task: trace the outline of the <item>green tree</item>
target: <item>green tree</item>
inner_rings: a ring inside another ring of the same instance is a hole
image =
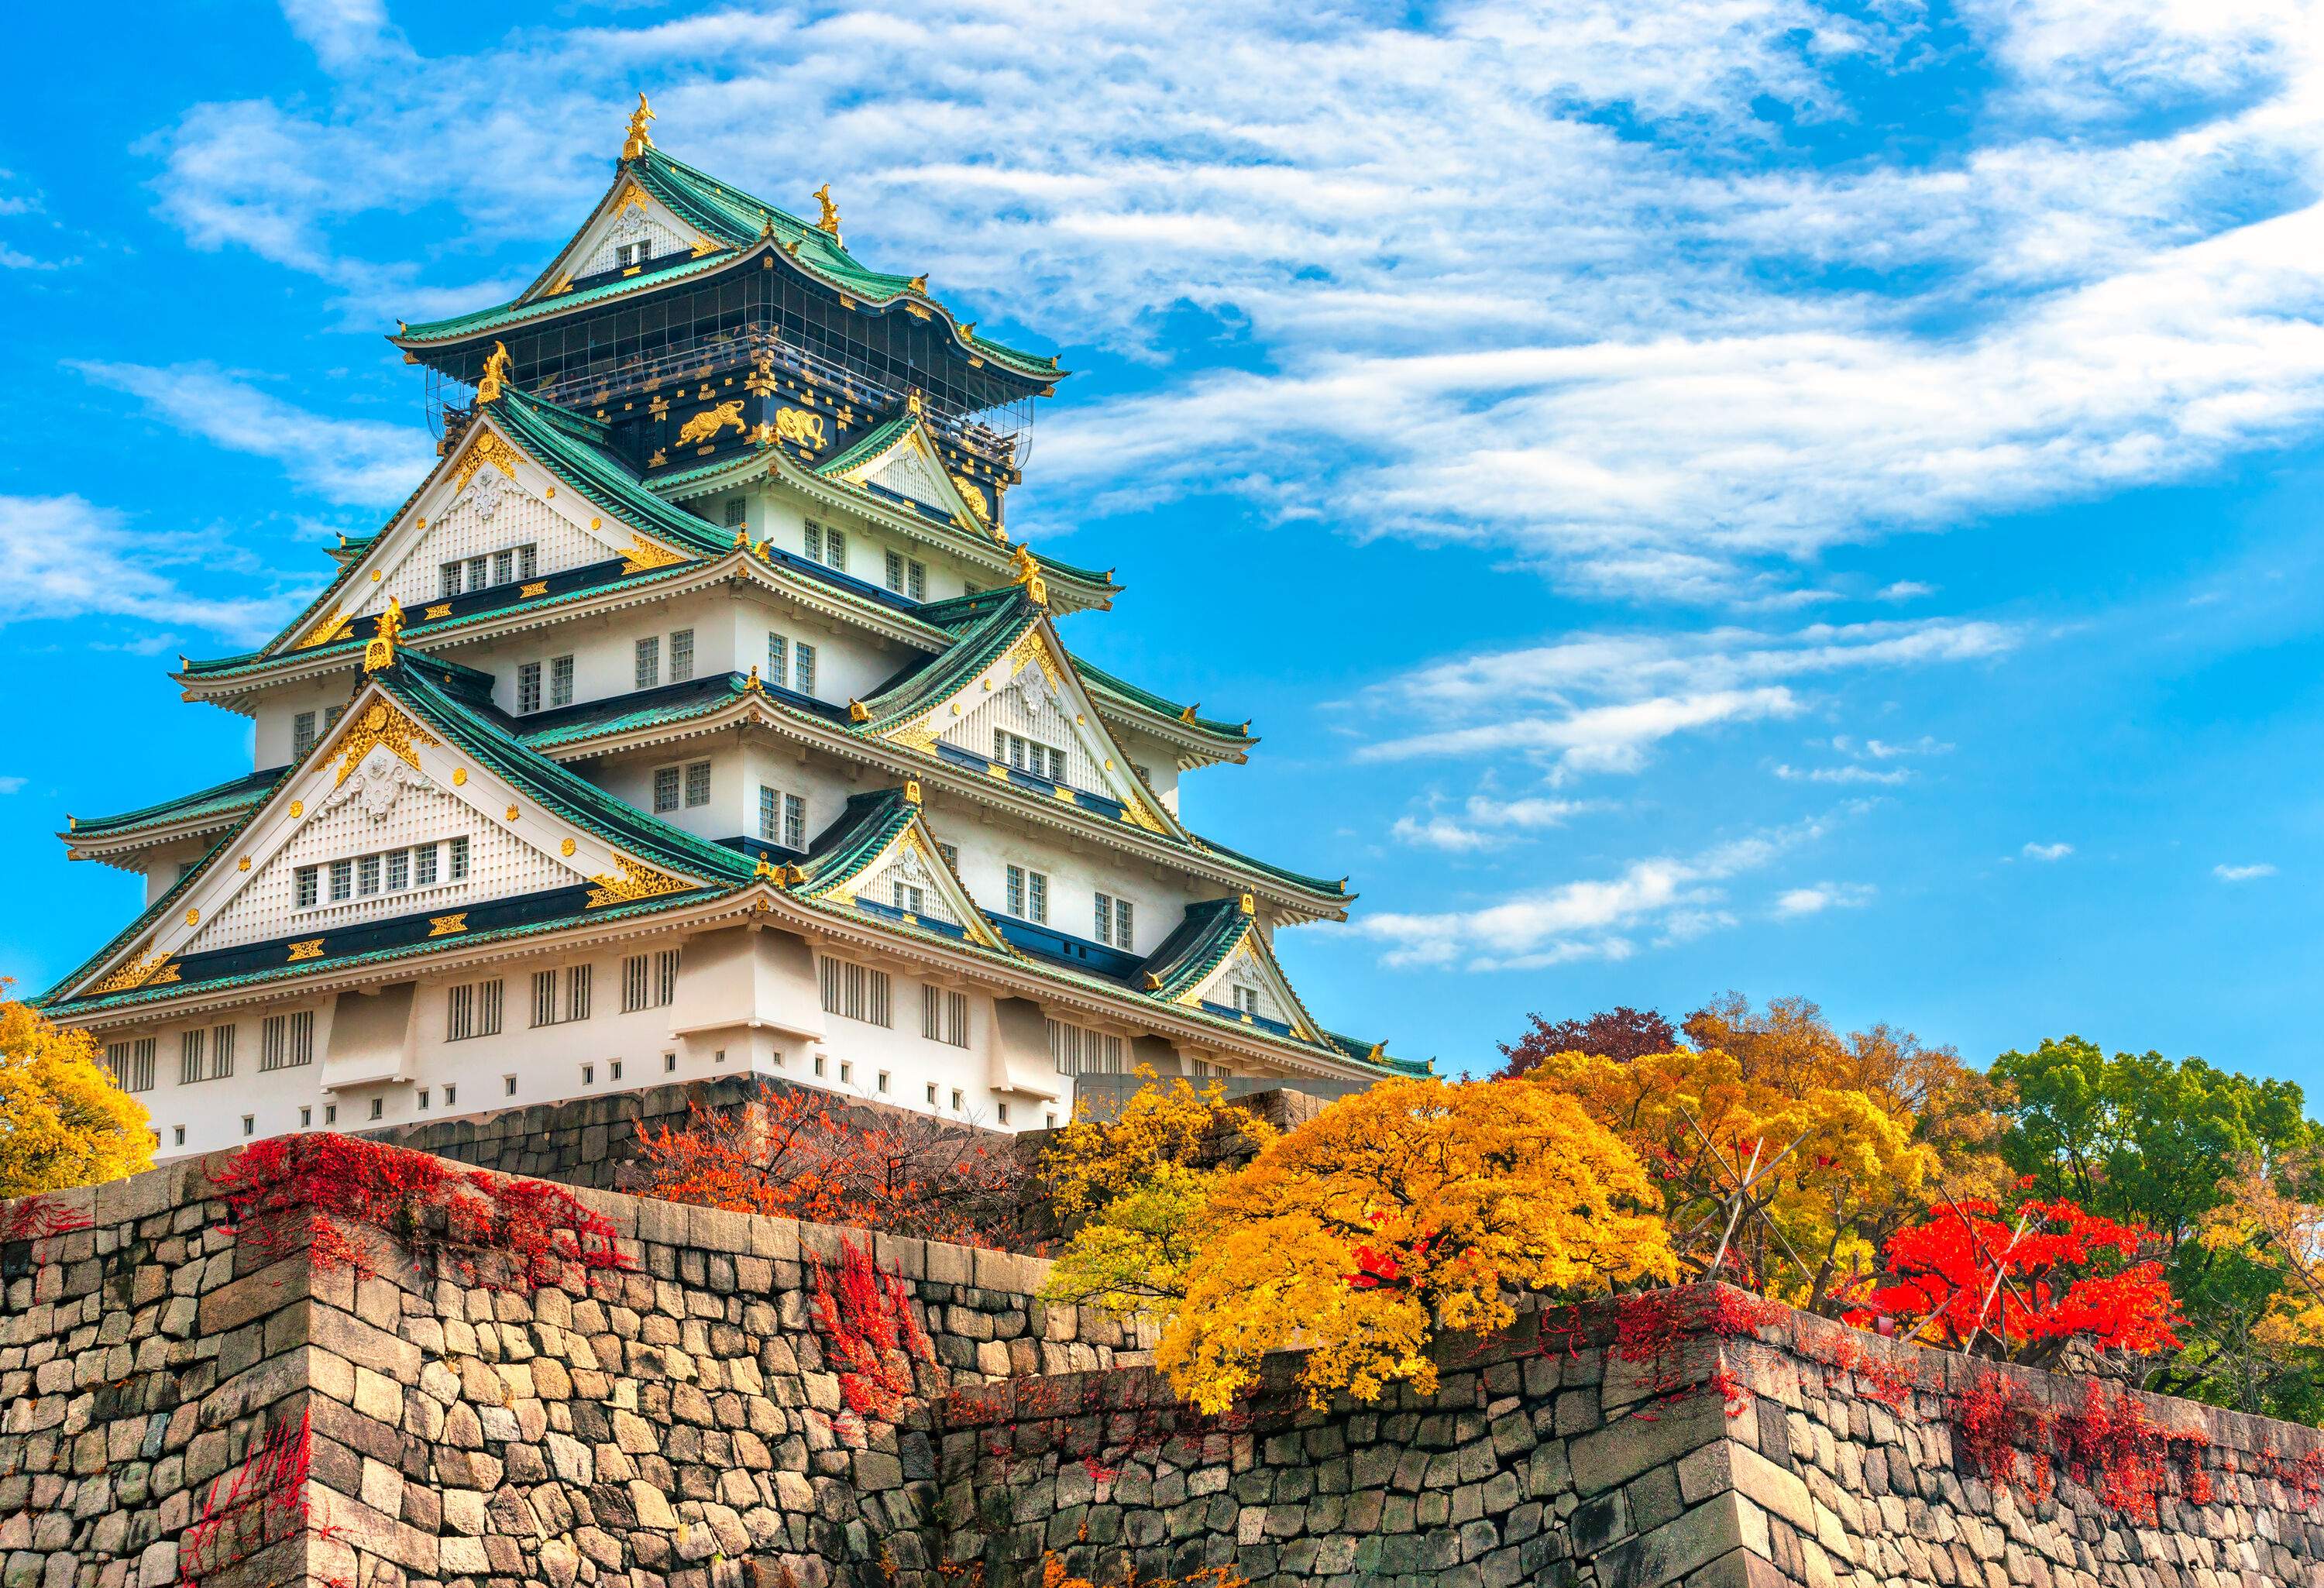
[[[2071,1199],[2089,1211],[2151,1229],[2172,1289],[2188,1315],[2187,1350],[2155,1373],[2153,1388],[2310,1421],[2324,1411],[2324,1382],[2314,1351],[2268,1343],[2262,1324],[2288,1281],[2282,1269],[2253,1248],[2204,1238],[2235,1195],[2228,1177],[2248,1164],[2267,1175],[2319,1145],[2319,1129],[2306,1119],[2300,1086],[2222,1070],[2196,1057],[2175,1062],[2156,1052],[2111,1054],[2077,1035],[1999,1056],[1990,1074],[2016,1094],[2002,1153],[2037,1196]]]

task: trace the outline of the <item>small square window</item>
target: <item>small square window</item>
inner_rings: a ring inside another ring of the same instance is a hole
[[[1057,1115],[1052,1112],[1045,1113],[1045,1128],[1054,1130],[1057,1123]]]
[[[517,1077],[513,1075],[508,1075],[503,1076],[504,1087],[504,1095],[512,1096],[516,1094],[517,1084]]]
[[[950,1094],[951,1098],[951,1108],[956,1112],[961,1111],[964,1106],[964,1093],[959,1089],[953,1089]]]
[[[819,1053],[814,1056],[813,1064],[813,1072],[816,1076],[821,1077],[826,1075],[826,1057]]]
[[[430,1106],[430,1092],[429,1088],[420,1088],[416,1095],[416,1106],[418,1111],[428,1111]]]
[[[337,1116],[337,1104],[327,1104],[325,1110],[325,1122],[326,1125],[336,1123]]]
[[[887,1070],[881,1070],[877,1073],[876,1083],[876,1090],[882,1094],[890,1092],[890,1075]]]
[[[724,504],[724,526],[731,529],[746,527],[746,498],[737,496],[727,500]]]
[[[673,683],[689,680],[694,677],[695,635],[691,629],[671,632],[669,648],[669,679]]]
[[[581,1066],[581,1079],[584,1085],[593,1085],[595,1078],[595,1066],[591,1063],[584,1063]]]
[[[187,1128],[182,1125],[178,1125],[173,1128],[173,1144],[177,1146],[184,1146]]]
[[[311,1106],[302,1106],[300,1110],[300,1118],[299,1122],[301,1129],[309,1128],[311,1124],[312,1111]]]
[[[443,1099],[447,1108],[455,1105],[456,1102],[456,1084],[446,1084],[443,1088]]]
[[[996,1115],[997,1122],[1004,1124],[1009,1123],[1009,1104],[1005,1103],[996,1104]]]
[[[609,1079],[618,1081],[622,1078],[623,1069],[623,1061],[617,1058],[609,1062]]]
[[[839,1067],[839,1079],[844,1084],[852,1084],[852,1076],[853,1066],[851,1061],[842,1061]]]
[[[712,763],[706,760],[688,764],[685,770],[685,804],[689,808],[707,806],[711,801],[711,780]]]
[[[653,774],[653,810],[658,814],[677,811],[679,808],[682,771],[678,766],[657,768]]]
[[[383,1098],[374,1097],[370,1102],[370,1113],[369,1117],[373,1120],[378,1120],[383,1118]]]
[[[938,1087],[934,1084],[928,1084],[926,1087],[926,1101],[928,1105],[933,1106],[936,1105],[938,1099]]]
[[[675,1053],[665,1053],[663,1057],[665,1073],[674,1073],[677,1067],[677,1057]]]
[[[575,656],[567,655],[552,659],[550,664],[549,703],[553,707],[570,705],[574,700]]]

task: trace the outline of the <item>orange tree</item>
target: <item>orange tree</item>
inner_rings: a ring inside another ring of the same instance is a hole
[[[153,1140],[147,1113],[101,1064],[94,1041],[86,1032],[60,1029],[22,1002],[0,1002],[0,1196],[14,1196],[122,1177],[151,1167]],[[0,978],[0,995],[12,984]]]
[[[768,1083],[749,1105],[719,1111],[691,1103],[688,1124],[650,1131],[642,1124],[629,1188],[666,1200],[884,1231],[901,1235],[993,1248],[1022,1244],[1020,1212],[1026,1177],[1008,1139],[905,1111],[866,1107],[818,1092]]]
[[[1314,1402],[1340,1389],[1370,1400],[1393,1380],[1432,1391],[1437,1376],[1427,1349],[1439,1330],[1487,1331],[1513,1320],[1512,1290],[1575,1297],[1640,1279],[1670,1279],[1677,1271],[1657,1211],[1656,1191],[1635,1154],[1572,1098],[1543,1086],[1508,1081],[1450,1082],[1433,1077],[1386,1081],[1342,1100],[1273,1142],[1211,1190],[1197,1218],[1179,1305],[1165,1326],[1156,1359],[1180,1393],[1205,1412],[1221,1412],[1253,1383],[1263,1353],[1297,1344],[1308,1348],[1302,1379]]]

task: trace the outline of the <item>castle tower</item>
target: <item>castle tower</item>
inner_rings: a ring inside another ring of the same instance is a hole
[[[753,1073],[1012,1130],[1062,1122],[1081,1075],[1132,1072],[1363,1082],[1410,1067],[1315,1021],[1271,951],[1277,925],[1345,917],[1347,889],[1205,842],[1180,817],[1180,779],[1247,756],[1250,725],[1209,718],[1076,658],[1060,627],[1100,621],[1121,586],[1011,539],[1006,509],[1031,410],[1065,372],[976,333],[913,278],[870,271],[845,248],[827,188],[812,223],[738,191],[655,148],[642,97],[608,193],[536,282],[512,302],[447,321],[401,327],[392,341],[448,391],[438,463],[374,535],[337,546],[337,576],[280,635],[253,653],[185,663],[184,695],[253,719],[256,769],[249,777],[122,816],[70,821],[69,853],[144,873],[149,908],[43,999],[51,1019],[94,1033],[175,1156],[303,1128],[404,1123],[700,1077]]]

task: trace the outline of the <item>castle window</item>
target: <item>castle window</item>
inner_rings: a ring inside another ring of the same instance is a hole
[[[927,568],[925,564],[891,549],[885,554],[886,586],[892,592],[904,595],[915,601],[925,600]]]
[[[826,956],[819,960],[819,977],[823,1008],[826,1012],[882,1027],[892,1026],[889,973]]]
[[[330,900],[334,902],[343,901],[353,896],[353,860],[338,860],[330,863]]]
[[[766,841],[780,843],[792,849],[804,849],[806,845],[806,801],[802,796],[784,792],[761,785],[760,791],[760,836]]]
[[[658,687],[660,678],[660,636],[649,636],[636,641],[634,647],[634,688],[643,689]]]
[[[626,956],[622,963],[622,1011],[630,1012],[650,1007],[666,1006],[673,1002],[679,955],[678,950],[665,950],[654,954]]]
[[[233,1076],[234,1071],[238,1026],[228,1024],[213,1027],[210,1039],[211,1055],[208,1077],[213,1079]]]
[[[262,1023],[261,1062],[261,1072],[309,1065],[313,1057],[314,1012],[310,1011],[301,1011],[266,1018]]]
[[[617,1082],[622,1078],[623,1069],[623,1061],[620,1059],[613,1059],[609,1062],[609,1078]]]
[[[1001,1103],[996,1105],[997,1122],[1004,1124],[1009,1123],[1009,1103]]]
[[[956,1088],[952,1090],[950,1094],[952,1110],[956,1113],[962,1111],[964,1105],[964,1099],[963,1092]]]
[[[616,267],[625,269],[641,265],[651,257],[652,241],[650,237],[632,242],[615,245]]]
[[[775,687],[785,687],[788,683],[788,643],[783,635],[770,631],[767,636],[767,658],[763,682]]]
[[[416,1106],[418,1111],[425,1112],[429,1110],[430,1105],[430,1089],[423,1087],[417,1091]]]
[[[298,867],[295,873],[296,904],[299,909],[310,908],[318,902],[318,867],[314,865]]]
[[[433,885],[437,880],[438,857],[438,846],[432,843],[414,847],[414,885],[424,887]]]
[[[359,896],[367,897],[377,894],[381,889],[382,871],[379,854],[368,854],[357,858],[357,892]]]
[[[292,745],[294,760],[303,758],[312,748],[316,741],[317,715],[313,710],[296,714],[293,719]]]
[[[517,710],[520,715],[539,712],[542,705],[541,683],[542,679],[542,668],[540,662],[527,662],[520,665],[517,695]]]
[[[448,990],[447,1040],[457,1040],[498,1034],[502,1028],[503,982],[499,979],[456,985]]]
[[[457,1092],[456,1084],[446,1084],[443,1087],[443,1101],[447,1108],[456,1105]]]
[[[711,799],[711,762],[702,761],[688,764],[685,770],[685,804],[688,808],[707,806]]]
[[[968,1047],[968,1000],[964,993],[926,984],[923,989],[923,1034],[926,1039],[961,1048]]]
[[[1250,1014],[1257,1014],[1259,1008],[1259,992],[1256,988],[1238,983],[1231,983],[1231,1006],[1240,1012]]]
[[[899,882],[893,883],[895,908],[915,915],[926,913],[924,889]]]
[[[805,526],[804,543],[807,559],[824,563],[835,570],[844,572],[847,568],[847,540],[845,532],[838,528],[820,525],[809,520]]]
[[[473,594],[489,586],[490,559],[488,555],[478,555],[466,559],[466,589]]]
[[[1006,907],[1008,913],[1038,924],[1047,924],[1048,918],[1048,879],[1046,873],[1010,864],[1006,871]]]
[[[410,852],[405,849],[397,849],[385,854],[387,891],[397,891],[406,890],[410,884]]]
[[[207,1031],[198,1028],[181,1033],[181,1059],[180,1081],[181,1085],[197,1083],[206,1079],[205,1066]]]
[[[1025,771],[1059,783],[1065,780],[1065,758],[1064,751],[996,727],[994,731],[994,759],[1019,771]]]
[[[453,881],[466,880],[469,871],[469,839],[464,836],[449,839],[449,857],[448,878]]]
[[[106,1050],[106,1066],[124,1090],[131,1092],[151,1091],[154,1085],[156,1039],[152,1037],[108,1044]]]
[[[586,1062],[581,1065],[581,1081],[584,1085],[594,1085],[595,1071],[594,1063]]]
[[[538,569],[538,543],[527,543],[515,548],[517,565],[517,576],[520,580],[529,581],[535,578]]]
[[[254,1115],[245,1114],[241,1116],[242,1134],[245,1137],[249,1137],[254,1134]]]
[[[1046,1022],[1050,1052],[1058,1073],[1069,1076],[1087,1074],[1119,1074],[1123,1072],[1123,1044],[1120,1036],[1090,1030],[1052,1020]]]
[[[513,549],[498,551],[493,554],[493,584],[504,585],[513,582],[515,571]]]
[[[724,504],[724,526],[732,529],[746,528],[746,498],[738,496],[727,500]]]
[[[959,869],[959,856],[957,847],[948,843],[938,842],[936,845],[939,853],[948,868],[957,873]]]
[[[1098,891],[1094,897],[1094,936],[1100,944],[1128,951],[1133,945],[1133,906],[1131,901]]]
[[[463,563],[457,559],[439,564],[439,578],[438,597],[442,600],[449,600],[462,594]]]
[[[675,632],[669,635],[669,680],[674,683],[689,680],[694,677],[695,632],[689,629]]]
[[[681,771],[678,766],[657,768],[653,774],[653,810],[658,814],[677,811],[680,807]]]
[[[553,706],[568,706],[574,701],[575,658],[571,654],[552,659],[549,667],[549,704]]]
[[[812,695],[816,689],[816,647],[801,641],[795,647],[795,688],[798,693]]]

